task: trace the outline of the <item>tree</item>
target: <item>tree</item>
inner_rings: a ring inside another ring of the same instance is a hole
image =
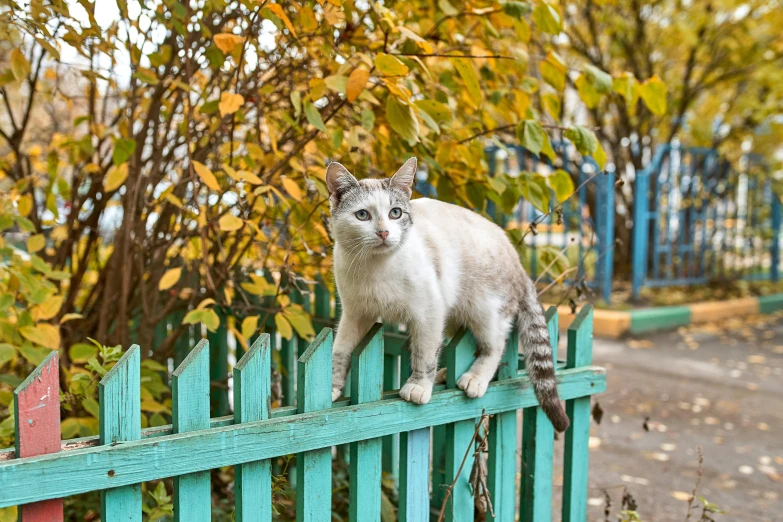
[[[570,60],[604,70],[628,72],[616,74],[611,86],[612,94],[599,99],[590,84],[574,82],[574,86],[587,108],[587,121],[599,129],[597,133],[619,173],[640,170],[644,165],[644,152],[677,138],[685,145],[716,147],[735,159],[741,152],[744,144],[769,159],[776,151],[783,136],[780,124],[773,119],[783,111],[783,41],[779,29],[783,21],[783,14],[776,2],[761,0],[749,2],[702,0],[687,3],[665,0],[642,2],[635,0],[588,0],[584,2],[567,2],[564,7],[566,44],[562,45],[563,53]],[[626,177],[624,186],[618,190],[618,201],[622,202],[616,218],[616,236],[623,246],[616,251],[616,268],[622,271],[630,268],[632,197],[633,178]],[[668,95],[651,100],[668,85]]]
[[[487,179],[483,144],[509,130],[533,153],[554,156],[547,131],[571,137],[580,152],[604,161],[603,149],[590,128],[545,120],[562,101],[567,70],[553,43],[563,28],[561,8],[547,2],[486,2],[456,7],[445,0],[395,2],[392,8],[372,3],[346,1],[270,2],[208,0],[200,4],[172,1],[150,4],[118,2],[119,12],[109,21],[98,15],[95,3],[33,0],[24,5],[6,0],[0,3],[0,155],[0,250],[6,261],[0,268],[0,362],[23,376],[50,350],[64,348],[60,361],[66,376],[82,376],[114,361],[117,352],[100,344],[128,346],[133,332],[149,361],[165,362],[187,322],[217,328],[223,312],[241,343],[272,314],[282,335],[313,335],[308,315],[289,296],[320,275],[328,280],[330,240],[324,170],[327,159],[340,160],[360,175],[389,175],[403,158],[417,154],[443,199],[483,210],[489,199],[508,212],[523,195],[547,212],[550,186],[562,201],[574,190],[570,180],[531,173]],[[172,312],[188,313],[161,345],[151,346],[154,326]],[[581,81],[605,98],[613,78],[588,63]],[[92,397],[95,385],[78,387],[82,396]],[[239,328],[232,316],[250,318]],[[100,349],[83,343],[88,338],[97,339]],[[535,42],[545,55],[530,52]],[[658,94],[646,102],[661,103]]]

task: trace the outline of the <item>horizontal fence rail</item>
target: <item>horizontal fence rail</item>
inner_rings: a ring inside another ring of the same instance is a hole
[[[473,434],[482,415],[490,415],[487,485],[497,520],[514,520],[517,503],[521,504],[521,521],[551,519],[554,430],[538,406],[531,384],[516,352],[516,331],[512,335],[500,371],[484,397],[471,400],[455,386],[457,376],[472,363],[475,346],[471,333],[463,330],[446,347],[447,384],[436,386],[430,403],[422,406],[406,402],[384,384],[408,378],[403,356],[386,350],[383,325],[375,325],[353,353],[350,397],[331,403],[332,330],[326,327],[297,359],[296,404],[271,409],[272,336],[261,333],[233,369],[233,415],[210,419],[210,342],[204,338],[181,362],[172,375],[173,425],[140,429],[140,347],[132,346],[100,382],[100,437],[60,442],[57,400],[59,387],[56,351],[16,390],[17,448],[0,451],[0,507],[22,505],[21,521],[62,520],[61,498],[101,490],[102,520],[142,520],[141,483],[174,476],[174,515],[176,520],[210,520],[211,497],[210,470],[235,465],[235,519],[269,521],[273,511],[272,487],[274,458],[296,454],[296,520],[331,521],[332,447],[349,444],[350,521],[380,520],[382,471],[395,459],[399,495],[398,520],[427,520],[431,509],[440,510],[444,486],[454,483],[446,510],[446,520],[473,520],[474,502],[469,463],[460,471],[463,454],[473,455]],[[605,371],[592,365],[592,308],[586,305],[569,328],[567,358],[557,371],[558,389],[573,423],[565,436],[563,520],[584,521],[586,517],[590,396],[605,390]],[[517,410],[523,414],[522,463],[517,458]],[[554,349],[557,344],[557,315],[553,308],[547,313]],[[523,469],[521,492],[514,485],[517,469]],[[398,379],[388,379],[389,367],[396,367]],[[439,436],[430,455],[431,439],[437,431]],[[383,451],[393,443],[398,452]]]

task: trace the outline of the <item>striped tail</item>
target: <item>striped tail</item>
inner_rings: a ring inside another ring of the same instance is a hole
[[[568,416],[563,408],[558,395],[556,384],[555,371],[549,333],[542,307],[537,297],[537,293],[533,282],[525,276],[527,280],[525,295],[520,304],[519,321],[519,341],[525,355],[526,367],[534,388],[535,394],[543,410],[558,432],[564,432],[570,424]]]

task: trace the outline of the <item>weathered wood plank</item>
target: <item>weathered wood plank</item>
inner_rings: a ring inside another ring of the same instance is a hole
[[[449,423],[446,427],[444,450],[445,454],[445,467],[444,484],[452,487],[450,495],[446,501],[445,510],[445,522],[472,522],[474,518],[474,502],[470,478],[474,459],[473,455],[475,443],[472,441],[476,427],[476,418]],[[476,343],[472,333],[462,329],[446,347],[447,388],[455,389],[458,378],[469,369],[474,359]]]
[[[350,450],[349,521],[354,522],[381,522],[381,491],[382,439],[374,438],[351,443]],[[381,400],[383,392],[384,371],[383,338],[383,324],[377,323],[369,331],[353,352],[351,364],[352,372],[352,393],[350,399],[352,406]]]
[[[552,519],[552,503],[554,436],[554,428],[542,409],[538,407],[524,409],[523,414],[521,493],[520,512],[520,521],[525,522],[533,522]],[[558,327],[558,317],[556,307],[551,307],[545,312],[553,354],[553,361],[557,361]]]
[[[104,377],[99,384],[99,399],[100,411],[99,420],[100,440],[101,444],[112,444],[137,440],[141,440],[140,375],[141,351],[138,345],[133,345]],[[119,521],[142,521],[142,497],[141,484],[130,485],[101,491],[101,517],[104,522]],[[122,473],[122,469],[117,469],[114,473]]]
[[[590,396],[566,400],[566,411],[572,423],[565,435],[563,500],[562,517],[564,522],[583,522],[587,519],[589,443],[590,425]],[[592,361],[593,311],[592,305],[585,305],[568,329],[568,353],[567,368],[578,368],[590,365]]]
[[[322,445],[314,449],[297,453],[297,491],[296,508],[297,522],[329,522],[331,518],[331,445]],[[331,329],[323,329],[300,358],[298,367],[297,410],[301,413],[310,413],[328,409],[332,406],[331,393],[332,355],[333,334]]]
[[[196,433],[178,433],[156,436],[115,446],[87,447],[52,455],[0,462],[0,508],[8,506],[152,480],[321,448],[479,417],[482,411],[491,414],[538,405],[527,375],[521,375],[514,379],[491,383],[484,398],[468,399],[462,391],[437,387],[429,404],[423,406],[407,403],[395,394],[388,394],[381,402],[353,407],[343,400],[329,410],[295,415],[290,407],[276,410],[280,417],[269,420],[235,425],[227,418],[215,421],[216,427]],[[563,400],[604,392],[606,384],[603,368],[590,367],[558,371],[558,390]],[[109,471],[119,467],[125,469],[121,475],[108,475]]]
[[[517,435],[517,410],[495,414],[490,420],[487,486],[489,490],[494,513],[494,519],[498,521],[514,520],[516,507]],[[516,377],[517,373],[519,342],[518,333],[516,326],[510,334],[506,344],[506,348],[499,367],[496,380],[500,381]],[[491,518],[491,514],[487,512],[487,519]]]
[[[14,407],[16,438],[15,444],[17,457],[24,458],[60,452],[60,436],[59,371],[59,356],[57,351],[52,351],[28,378],[19,385],[14,392]],[[20,506],[18,513],[20,522],[61,522],[63,518],[63,504],[61,499],[54,499]],[[22,504],[21,500],[8,505]]]
[[[429,516],[429,469],[430,431],[429,427],[400,434],[400,463],[399,496],[399,522],[413,522],[426,521]]]
[[[233,370],[234,396],[234,417],[237,424],[269,419],[271,410],[271,357],[270,338],[268,334],[261,334]],[[256,521],[261,522],[271,521],[272,513],[272,486],[271,463],[268,459],[237,465],[235,469],[235,517],[238,522]]]
[[[173,412],[172,416],[174,432],[179,434],[209,428],[210,422],[210,348],[208,340],[201,340],[174,372],[172,379]],[[209,522],[211,515],[211,495],[210,472],[208,470],[184,474],[177,473],[174,479],[174,513],[176,522]],[[170,469],[171,461],[163,461],[165,466]],[[168,472],[167,477],[176,473]],[[181,458],[192,458],[192,456],[184,456]]]

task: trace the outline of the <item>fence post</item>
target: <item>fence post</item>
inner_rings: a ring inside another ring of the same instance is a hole
[[[773,282],[779,281],[780,249],[781,214],[781,204],[779,196],[775,193],[774,189],[770,188],[772,192],[772,229],[771,262],[770,277]]]
[[[571,423],[565,434],[562,522],[585,522],[587,518],[589,439],[591,419],[590,415],[591,395],[566,401],[566,411],[570,419]],[[566,365],[567,369],[589,366],[592,362],[593,308],[588,304],[582,308],[568,329],[568,356]]]
[[[381,437],[350,443],[350,452],[349,521],[354,522],[374,521],[380,522],[381,518],[382,443]],[[384,377],[383,325],[377,322],[365,336],[353,352],[351,359],[352,375],[352,392],[350,398],[351,406],[364,403],[378,401],[382,398]]]
[[[32,374],[14,390],[14,411],[16,438],[15,446],[17,458],[31,457],[60,451],[61,446],[59,380],[59,358],[58,353],[55,349],[45,358]],[[19,506],[19,522],[63,522],[63,499],[53,499]]]
[[[296,454],[297,462],[296,466],[297,482],[296,512],[297,522],[329,522],[331,518],[331,447]],[[330,408],[332,403],[331,396],[332,353],[333,336],[332,329],[324,328],[298,360],[297,413],[307,413]]]
[[[270,415],[271,387],[271,347],[269,334],[264,333],[259,336],[247,352],[233,369],[234,385],[234,420],[235,424],[268,419]],[[271,521],[272,511],[272,488],[271,461],[267,459],[235,466],[235,499],[236,506],[235,517],[238,522],[256,521]]]
[[[101,445],[132,441],[141,439],[140,380],[140,365],[141,357],[139,345],[133,345],[104,377],[99,383],[100,431],[100,441]],[[119,520],[128,521],[142,521],[142,500],[141,483],[101,491],[101,517],[104,522]]]
[[[209,341],[203,338],[174,372],[172,379],[172,394],[173,404],[172,415],[173,433],[179,433],[206,429],[210,428],[210,356]],[[175,522],[209,522],[211,518],[211,487],[209,470],[182,475],[174,478],[174,512]]]
[[[613,280],[614,252],[615,190],[613,170],[601,175],[598,190],[599,195],[598,214],[598,242],[599,246],[596,271],[597,278],[601,286],[601,294],[605,303],[610,304]]]
[[[632,299],[639,300],[641,288],[646,278],[647,272],[647,253],[649,237],[648,236],[649,192],[650,170],[646,169],[638,173],[634,185],[634,205],[632,259]]]
[[[399,510],[399,522],[410,522],[427,521],[429,514],[429,468],[430,428],[423,428],[418,430],[403,432],[400,436],[400,447]]]

